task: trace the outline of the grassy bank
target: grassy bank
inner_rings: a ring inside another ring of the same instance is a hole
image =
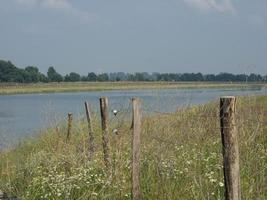
[[[66,143],[66,129],[65,125],[55,128],[51,128],[34,140],[28,140],[15,149],[5,151],[0,153],[0,189],[25,199],[131,199],[131,139],[130,122],[122,115],[118,115],[120,123],[112,123],[110,129],[118,128],[119,135],[110,134],[112,159],[111,176],[105,169],[102,156],[101,133],[99,120],[95,116],[94,121],[96,152],[93,161],[88,161],[87,154],[88,146],[87,125],[83,119],[74,125],[70,142]],[[142,125],[141,182],[142,199],[224,199],[223,177],[220,132],[218,114],[218,101],[205,105],[192,107],[172,114],[158,114],[145,118]],[[237,127],[239,135],[242,194],[242,199],[267,199],[267,100],[267,96],[262,97],[255,97],[239,98],[237,102]]]
[[[237,88],[258,87],[265,85],[263,84],[255,84],[233,83],[223,83],[201,82],[78,82],[74,83],[49,83],[27,84],[0,84],[0,94],[4,95],[5,94],[16,94],[37,93],[41,93],[64,92],[90,91],[110,90],[139,89],[159,89],[168,88],[172,89],[179,88],[231,88],[235,87]]]

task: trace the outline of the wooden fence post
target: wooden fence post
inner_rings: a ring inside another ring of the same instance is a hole
[[[101,119],[102,129],[102,139],[103,147],[104,161],[107,168],[110,168],[111,161],[110,158],[110,151],[109,138],[108,121],[108,99],[105,97],[101,97],[100,100]]]
[[[239,158],[238,139],[238,135],[235,122],[236,98],[231,96],[220,97],[220,121],[221,131],[222,147],[224,171],[225,196],[225,200],[241,200],[240,179]]]
[[[94,141],[94,136],[92,124],[92,120],[90,108],[87,102],[85,102],[86,117],[87,117],[88,126],[89,142],[88,140],[89,148],[89,160],[91,160],[93,156],[95,150]]]
[[[72,113],[68,113],[68,121],[67,136],[67,141],[70,140],[71,131],[72,127],[73,115]]]
[[[132,146],[132,199],[135,200],[140,200],[141,196],[140,191],[140,144],[141,124],[141,119],[142,115],[141,110],[141,103],[140,99],[136,98],[134,98],[132,99],[133,109],[133,127]]]

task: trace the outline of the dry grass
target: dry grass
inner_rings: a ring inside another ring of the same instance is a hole
[[[161,89],[190,88],[221,88],[219,87],[228,88],[232,88],[234,87],[239,88],[256,87],[260,87],[265,84],[257,84],[249,83],[251,84],[239,83],[223,83],[201,82],[82,82],[68,83],[48,83],[26,84],[0,84],[0,94],[13,94],[36,93],[41,93],[62,92],[66,92],[89,91],[111,90],[138,89]]]

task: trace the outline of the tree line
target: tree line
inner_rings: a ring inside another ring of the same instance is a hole
[[[98,82],[111,81],[202,81],[225,82],[267,82],[267,74],[263,75],[251,73],[250,75],[244,74],[237,74],[225,73],[213,74],[191,73],[149,73],[145,72],[137,73],[123,73],[125,72],[105,73],[97,74],[93,72],[88,73],[86,76],[82,76],[76,72],[72,72],[64,76],[60,74],[56,71],[54,67],[49,67],[46,75],[40,72],[38,68],[34,66],[29,66],[23,69],[16,67],[11,61],[0,60],[0,82],[32,83],[43,82],[45,83],[50,82],[77,82],[79,81],[90,82],[100,81]]]

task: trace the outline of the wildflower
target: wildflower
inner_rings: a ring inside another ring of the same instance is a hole
[[[224,183],[223,182],[219,182],[219,186],[222,187],[224,186]]]
[[[211,177],[210,181],[211,183],[215,183],[217,180],[216,179],[212,179]]]
[[[92,192],[93,197],[94,196],[97,196],[99,194],[95,192]]]

